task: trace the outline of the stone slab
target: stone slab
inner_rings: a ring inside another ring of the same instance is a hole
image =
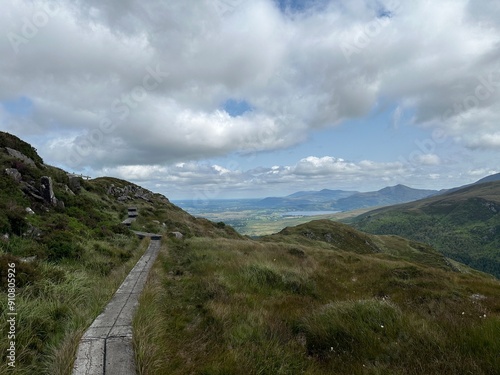
[[[80,343],[73,371],[73,375],[104,375],[105,354],[106,340],[104,339],[97,339],[95,340],[85,340]]]
[[[106,342],[106,351],[105,374],[108,375],[136,375],[135,362],[135,357],[133,347],[132,338],[126,337],[117,337],[115,338],[108,338]]]

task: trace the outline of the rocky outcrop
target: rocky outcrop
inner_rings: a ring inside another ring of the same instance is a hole
[[[26,164],[34,167],[35,166],[35,162],[33,160],[22,153],[14,149],[8,148],[10,147],[5,147],[6,150],[9,155],[18,159],[22,161]]]
[[[17,182],[21,182],[22,178],[22,176],[20,172],[17,169],[13,168],[7,168],[6,170],[5,168],[5,173],[12,178]]]
[[[45,202],[46,202],[54,206],[56,206],[58,201],[57,200],[53,191],[53,184],[52,179],[51,177],[43,176],[41,179],[41,186],[40,191],[41,195]]]
[[[21,188],[24,193],[30,196],[40,202],[44,202],[44,198],[41,195],[40,191],[32,185],[28,183],[23,181],[22,183],[21,181]]]
[[[152,193],[140,187],[133,185],[128,185],[124,187],[118,187],[113,184],[108,188],[107,194],[116,197],[119,201],[124,202],[129,200],[133,200],[135,198],[142,199],[148,202],[152,202],[151,197]]]

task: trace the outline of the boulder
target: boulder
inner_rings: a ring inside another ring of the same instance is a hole
[[[29,207],[28,206],[25,210],[27,214],[31,215],[35,215],[35,212]]]
[[[75,196],[75,193],[66,185],[64,185],[64,188],[65,192],[69,194],[70,195]]]
[[[22,176],[20,172],[17,169],[13,168],[7,168],[6,170],[5,168],[5,173],[12,178],[17,182],[19,182],[22,180]]]
[[[41,186],[40,191],[41,195],[45,202],[46,202],[54,206],[58,205],[57,204],[57,199],[53,191],[53,183],[51,177],[50,177],[45,176],[41,177]]]
[[[178,239],[183,239],[183,237],[184,237],[182,233],[175,231],[177,232],[171,232],[169,235],[170,237]]]
[[[73,193],[78,194],[81,192],[81,178],[78,176],[73,175],[69,175],[69,188]]]

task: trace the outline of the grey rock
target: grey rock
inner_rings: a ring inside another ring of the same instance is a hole
[[[71,195],[73,196],[76,194],[66,185],[64,185],[64,188],[65,192],[66,192]]]
[[[6,147],[5,148],[6,150],[9,155],[18,159],[24,162],[24,163],[34,167],[36,166],[34,161],[33,160],[17,150]]]
[[[81,178],[78,176],[73,175],[69,175],[69,188],[73,193],[78,194],[80,193],[82,188],[81,183]]]
[[[176,232],[171,232],[169,235],[170,237],[178,239],[183,239],[183,237],[184,237],[182,233],[175,231]]]
[[[31,215],[35,215],[35,212],[29,207],[28,206],[25,210],[27,214]]]
[[[21,188],[23,192],[31,196],[37,200],[41,202],[44,202],[44,198],[41,195],[40,191],[30,184],[25,182],[22,182],[21,184]]]
[[[9,234],[7,233],[5,233],[1,238],[2,241],[8,242],[10,238]]]
[[[32,225],[33,224],[28,224],[28,229],[23,233],[23,237],[33,239],[37,239],[41,237],[42,233],[42,231],[38,228]]]
[[[22,176],[20,172],[17,169],[13,168],[7,168],[6,170],[5,168],[5,173],[9,176],[13,178],[16,182],[20,182],[22,180]]]
[[[53,183],[51,177],[50,177],[45,176],[41,177],[41,187],[40,191],[42,198],[43,196],[44,201],[54,206],[58,205],[57,204],[57,199],[53,191]]]
[[[127,200],[131,200],[135,198],[142,199],[148,202],[151,202],[152,193],[148,191],[137,186],[132,185],[128,185],[122,188],[118,187],[113,184],[111,184],[108,189],[107,192],[108,195],[115,196],[119,201],[123,202]]]
[[[33,256],[20,258],[20,261],[24,263],[33,263],[36,259],[37,258],[36,255]]]
[[[477,294],[473,294],[469,297],[472,299],[475,300],[482,300],[486,299],[486,296],[479,294],[475,293]]]

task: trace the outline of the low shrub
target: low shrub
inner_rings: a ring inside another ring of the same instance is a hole
[[[76,242],[73,235],[68,232],[64,231],[57,230],[45,236],[43,240],[47,246],[48,260],[51,261],[58,261],[66,258],[69,259],[80,259],[84,251],[81,245]]]
[[[40,274],[37,268],[34,264],[20,261],[20,259],[10,254],[0,254],[0,289],[5,292],[8,288],[8,276],[9,269],[15,269],[15,278],[16,288],[22,288],[28,285],[32,284],[39,279]],[[16,267],[10,267],[13,263]]]
[[[385,352],[391,341],[398,337],[403,328],[402,313],[397,306],[389,302],[372,299],[371,300],[345,301],[329,304],[304,319],[301,326],[301,330],[306,339],[306,346],[308,353],[322,360],[327,360],[333,357],[345,357],[350,360],[375,359],[373,357]]]

